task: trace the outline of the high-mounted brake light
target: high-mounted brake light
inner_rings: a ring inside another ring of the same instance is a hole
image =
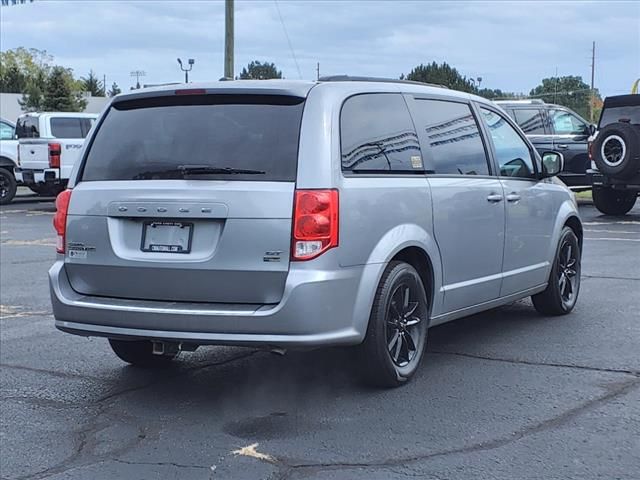
[[[61,148],[61,144],[57,143],[48,143],[49,160],[49,164],[50,168],[59,168],[60,166]]]
[[[174,94],[177,95],[202,95],[206,94],[206,90],[204,89],[181,89],[179,90],[175,90]]]
[[[56,212],[53,220],[53,224],[57,234],[56,247],[57,253],[65,253],[65,244],[67,216],[72,190],[67,188],[58,195],[55,202],[56,208]]]
[[[338,190],[296,190],[294,202],[292,253],[292,260],[308,260],[316,257],[334,247],[338,246],[339,230],[339,197]]]

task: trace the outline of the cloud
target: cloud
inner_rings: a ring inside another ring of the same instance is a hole
[[[483,76],[483,86],[526,92],[558,69],[559,74],[576,74],[590,79],[590,50],[593,39],[597,42],[596,85],[605,94],[625,93],[640,74],[640,2],[470,2],[304,1],[280,0],[278,4],[303,77],[314,78],[317,61],[323,74],[343,73],[395,77],[421,63],[447,61],[468,76]],[[182,76],[176,61],[177,57],[197,59],[191,77],[195,80],[218,80],[223,72],[224,26],[224,3],[219,1],[37,1],[33,3],[1,8],[0,41],[2,49],[24,46],[48,50],[57,62],[74,68],[77,75],[84,75],[91,69],[126,88],[136,82],[128,75],[131,70],[146,70],[145,83],[180,81]],[[253,59],[274,61],[287,78],[298,78],[298,71],[287,41],[275,2],[270,0],[249,2],[236,0],[236,72]]]

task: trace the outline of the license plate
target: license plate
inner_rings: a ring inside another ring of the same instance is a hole
[[[143,223],[143,229],[141,247],[141,251],[148,252],[179,253],[185,254],[190,252],[193,229],[193,223],[166,221],[148,221]]]

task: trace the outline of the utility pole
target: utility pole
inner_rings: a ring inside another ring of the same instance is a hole
[[[131,77],[136,77],[136,89],[140,89],[141,87],[139,82],[139,78],[147,75],[145,71],[137,70],[136,71],[132,71],[130,74]]]
[[[317,63],[316,72],[317,76],[317,80],[319,80],[320,76],[320,65],[318,61]]]
[[[225,44],[224,67],[224,77],[228,79],[234,79],[234,0],[225,0]]]
[[[595,41],[593,41],[592,48],[591,76],[591,84],[590,107],[590,122],[593,123],[594,121],[594,108],[595,96],[594,85],[595,63]]]

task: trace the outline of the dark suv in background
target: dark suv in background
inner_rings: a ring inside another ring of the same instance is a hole
[[[590,167],[590,162],[588,154],[588,138],[595,131],[595,127],[576,113],[566,107],[547,103],[539,99],[527,100],[496,101],[521,128],[539,152],[558,151],[564,155],[564,169],[558,177],[573,190],[590,189],[591,185],[587,171]]]

